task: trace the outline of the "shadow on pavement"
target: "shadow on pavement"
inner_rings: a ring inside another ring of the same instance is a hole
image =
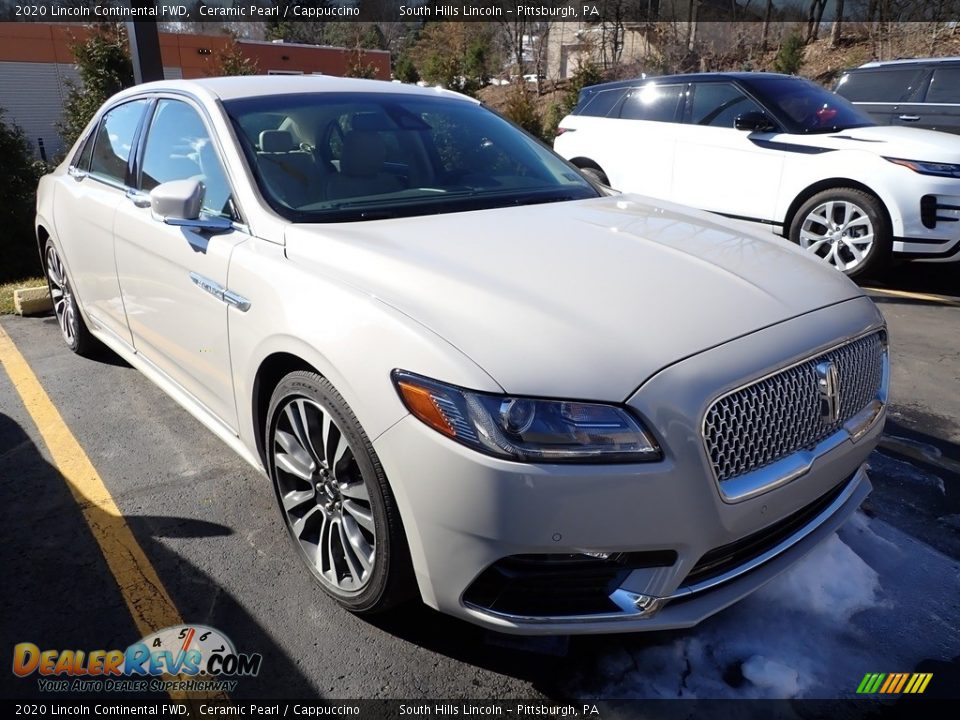
[[[447,657],[491,671],[530,682],[537,691],[551,698],[562,698],[566,694],[556,681],[558,670],[566,665],[573,650],[573,641],[568,650],[566,638],[536,638],[511,636],[490,632],[464,621],[438,612],[417,601],[412,601],[387,613],[364,619],[379,630]]]
[[[866,278],[860,283],[864,286],[912,292],[938,294],[954,297],[960,297],[960,262],[933,263],[929,262],[904,262],[895,264],[879,277]],[[891,302],[902,302],[898,297]]]
[[[870,458],[871,471],[870,476],[875,489],[864,503],[864,510],[895,526],[948,556],[960,560],[960,493],[957,489],[960,482],[960,474],[945,466],[943,458],[955,462],[960,458],[959,446],[888,417],[880,447]]]
[[[0,547],[0,570],[4,591],[0,596],[0,668],[0,698],[61,697],[39,692],[36,673],[21,680],[10,671],[15,643],[32,642],[42,649],[75,650],[124,649],[141,638],[117,585],[79,507],[59,470],[47,462],[20,426],[13,419],[0,412],[0,525],[6,532]],[[156,569],[186,623],[200,623],[217,628],[233,640],[239,652],[259,652],[264,656],[259,677],[240,679],[232,697],[316,697],[317,691],[296,665],[246,611],[241,604],[210,577],[167,547],[160,538],[191,538],[197,541],[229,535],[234,531],[222,525],[189,518],[145,516],[124,517],[142,549]],[[204,608],[203,617],[186,612],[191,608]],[[189,588],[189,596],[178,592],[179,588]]]

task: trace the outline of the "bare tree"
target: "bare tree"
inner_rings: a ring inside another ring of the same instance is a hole
[[[806,39],[808,43],[818,39],[819,29],[823,14],[828,0],[811,0],[809,9],[807,35]]]
[[[832,25],[830,43],[831,47],[836,48],[839,44],[841,36],[844,7],[844,0],[836,0],[836,16]]]
[[[767,42],[770,22],[773,6],[773,0],[767,0],[765,12],[762,26],[760,43],[762,52],[767,51]]]
[[[699,0],[689,0],[688,13],[688,30],[687,47],[689,51],[693,51],[696,43],[697,23],[697,16],[700,4]]]
[[[503,20],[499,21],[501,32],[511,58],[516,65],[518,75],[524,75],[524,39],[527,34],[529,23],[524,19],[516,19],[514,20]]]

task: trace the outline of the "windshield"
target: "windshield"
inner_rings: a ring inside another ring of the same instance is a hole
[[[852,128],[876,125],[872,119],[843,98],[807,80],[793,77],[774,77],[750,77],[749,85],[754,94],[773,111],[789,133],[830,133]]]
[[[224,103],[264,197],[277,212],[295,222],[342,222],[462,211],[598,197],[599,192],[562,159],[494,113],[467,100],[392,93],[319,93],[263,96]]]

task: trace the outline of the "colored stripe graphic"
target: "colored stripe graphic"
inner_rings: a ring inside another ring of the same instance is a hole
[[[932,673],[867,673],[861,681],[856,690],[856,694],[922,694],[926,689],[932,678]]]
[[[881,693],[888,693],[892,685],[896,683],[900,675],[893,673],[888,676],[886,681],[883,684],[879,691]]]

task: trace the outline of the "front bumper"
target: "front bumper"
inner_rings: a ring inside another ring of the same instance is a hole
[[[732,604],[796,562],[852,514],[872,488],[862,465],[879,439],[885,413],[880,412],[862,435],[831,444],[795,479],[734,503],[725,501],[710,471],[698,427],[707,404],[715,394],[836,342],[838,338],[860,334],[882,323],[873,304],[860,298],[786,322],[678,363],[650,380],[628,401],[660,440],[666,454],[662,461],[635,465],[529,465],[481,455],[444,437],[409,415],[378,438],[374,444],[398,501],[422,598],[429,606],[495,630],[519,634],[558,634],[624,632],[687,627]],[[485,595],[474,591],[487,572],[509,557],[580,555],[588,553],[670,557],[661,564],[644,563],[616,576],[616,584],[603,590],[609,605],[586,613],[518,612],[477,600]],[[766,532],[769,541],[753,543],[749,552],[735,553],[713,573],[701,573],[702,560]]]
[[[960,260],[960,180],[915,176],[920,178],[918,182],[907,183],[897,188],[895,212],[902,218],[902,231],[897,227],[892,248],[894,253],[906,258],[952,261]]]

